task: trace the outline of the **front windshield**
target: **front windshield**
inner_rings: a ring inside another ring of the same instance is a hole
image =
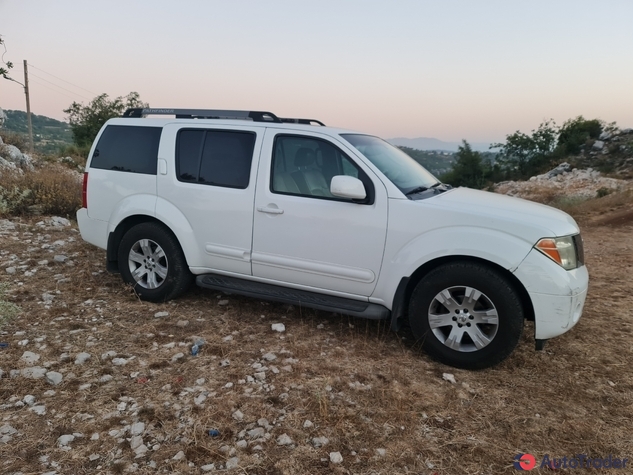
[[[418,190],[430,188],[438,183],[437,179],[421,165],[404,152],[378,137],[358,134],[341,134],[341,136],[351,144],[368,159],[397,187],[405,194]]]

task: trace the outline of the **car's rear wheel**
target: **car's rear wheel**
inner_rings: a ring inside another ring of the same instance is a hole
[[[135,291],[141,299],[156,302],[166,301],[175,298],[187,290],[193,279],[188,267],[182,250],[175,236],[162,226],[156,223],[142,223],[130,229],[122,238],[118,252],[119,267],[124,281],[133,285]]]
[[[490,367],[504,360],[516,348],[522,332],[524,315],[520,298],[512,284],[496,270],[476,262],[455,262],[439,266],[430,272],[418,283],[411,296],[409,307],[409,322],[414,335],[421,343],[427,353],[444,364],[467,369],[480,369]]]

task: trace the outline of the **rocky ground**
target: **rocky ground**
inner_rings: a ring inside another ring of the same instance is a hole
[[[117,276],[105,272],[104,252],[82,242],[75,224],[58,217],[0,220],[0,282],[8,287],[4,299],[20,307],[21,314],[0,319],[0,472],[10,474],[175,473],[324,474],[329,473],[450,475],[516,473],[512,463],[516,453],[557,456],[585,453],[594,456],[633,456],[630,422],[633,411],[633,376],[632,357],[633,219],[629,206],[611,200],[610,205],[591,212],[583,221],[587,260],[592,280],[584,316],[574,330],[548,343],[544,352],[535,352],[529,323],[515,353],[497,368],[476,372],[456,370],[431,361],[405,334],[393,334],[382,324],[194,288],[179,300],[164,304],[141,303]],[[192,344],[203,341],[196,356],[192,355]]]

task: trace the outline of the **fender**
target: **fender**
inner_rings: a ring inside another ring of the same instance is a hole
[[[470,258],[475,258],[493,263],[511,272],[515,270],[525,258],[533,247],[530,243],[515,236],[492,229],[480,227],[474,228],[470,225],[437,228],[420,235],[396,248],[388,235],[385,256],[380,276],[375,290],[370,301],[384,304],[389,310],[393,308],[397,288],[403,277],[411,278],[415,271],[432,261],[444,258],[457,259],[461,257]]]

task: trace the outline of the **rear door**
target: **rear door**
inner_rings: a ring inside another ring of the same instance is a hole
[[[384,185],[368,168],[355,159],[343,143],[331,137],[319,133],[299,132],[268,128],[263,143],[255,203],[252,263],[253,275],[296,287],[331,291],[327,293],[367,297],[371,295],[380,271],[386,236],[388,202]],[[364,182],[369,199],[362,203],[332,196],[329,191],[331,178],[336,175],[351,175]]]
[[[214,125],[190,125],[170,124],[164,127],[164,139],[169,142],[164,149],[170,151],[171,156],[167,159],[159,158],[157,215],[170,212],[168,208],[172,206],[183,213],[192,229],[197,252],[193,253],[198,262],[187,262],[193,270],[208,270],[251,275],[251,250],[253,226],[253,206],[257,168],[257,159],[261,145],[263,129],[259,127]]]

